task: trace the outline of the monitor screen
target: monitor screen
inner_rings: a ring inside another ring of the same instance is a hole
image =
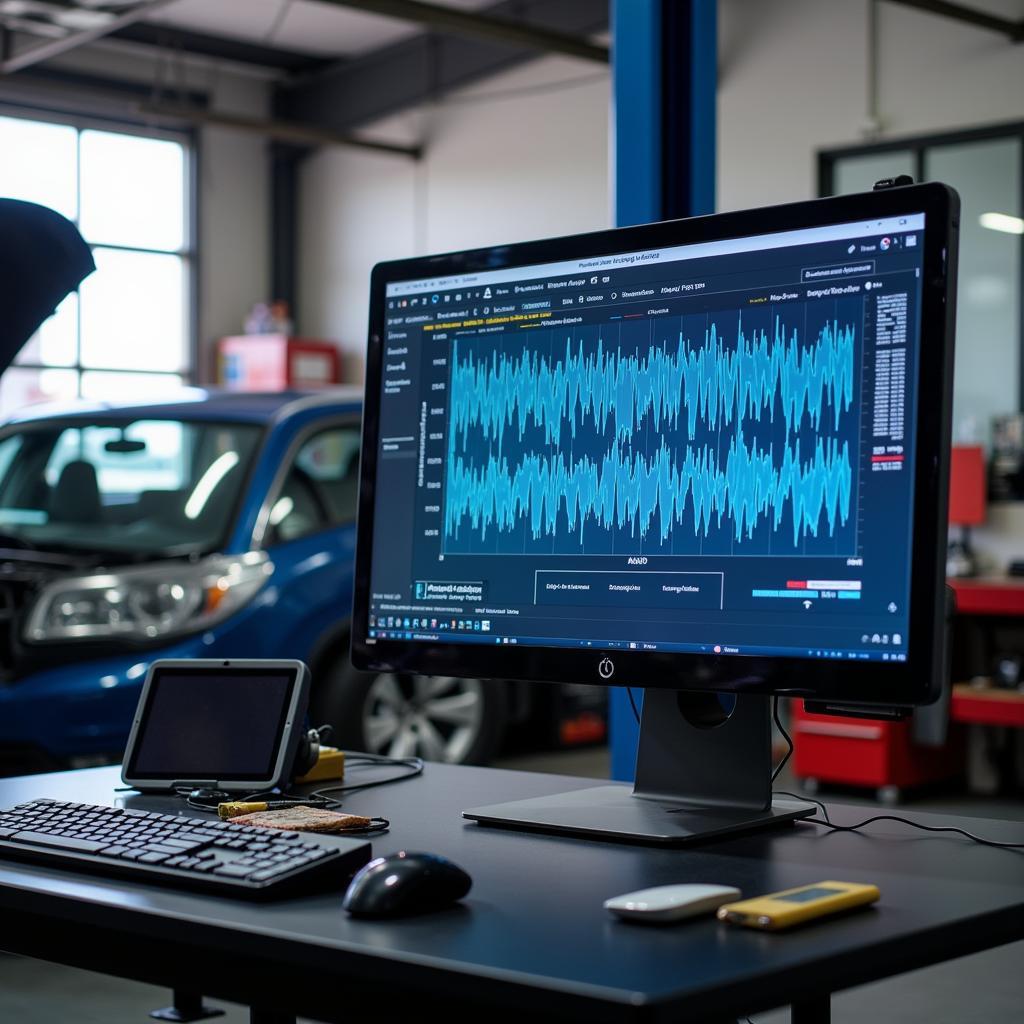
[[[924,207],[890,216],[447,275],[391,280],[375,294],[382,352],[368,413],[375,417],[373,529],[363,641],[461,647],[573,649],[605,653],[598,675],[614,683],[618,652],[904,663],[911,648],[911,589],[919,364],[922,359],[922,278],[929,219]]]
[[[264,670],[224,671],[217,669],[184,669],[180,667],[156,670],[150,681],[135,741],[129,757],[128,773],[132,778],[187,780],[265,780],[272,776],[284,735],[284,725],[295,682],[295,673],[282,669]]]

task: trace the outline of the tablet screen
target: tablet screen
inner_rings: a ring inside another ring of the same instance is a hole
[[[133,778],[180,780],[261,781],[271,777],[277,760],[295,675],[286,669],[192,669],[170,668],[154,672],[126,773]]]

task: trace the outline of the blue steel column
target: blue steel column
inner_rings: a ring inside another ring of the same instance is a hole
[[[612,163],[616,221],[619,226],[713,212],[716,161],[717,0],[614,0],[612,12]],[[633,780],[638,730],[624,689],[614,687],[610,692],[611,775],[614,779]],[[639,706],[643,692],[634,690]]]

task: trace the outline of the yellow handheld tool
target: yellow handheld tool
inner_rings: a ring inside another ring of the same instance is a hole
[[[717,911],[718,918],[729,923],[770,931],[781,930],[820,917],[842,912],[873,903],[881,897],[877,886],[829,880],[746,900],[725,904]]]
[[[307,772],[294,780],[299,784],[303,784],[324,781],[342,780],[344,778],[345,760],[344,752],[338,748],[327,746],[320,746],[318,759],[315,765]]]

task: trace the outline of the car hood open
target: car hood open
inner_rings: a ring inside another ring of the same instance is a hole
[[[0,199],[0,366],[0,373],[8,368],[29,338],[54,311],[59,303],[95,269],[92,253],[73,223],[53,210],[36,204],[9,199]]]

